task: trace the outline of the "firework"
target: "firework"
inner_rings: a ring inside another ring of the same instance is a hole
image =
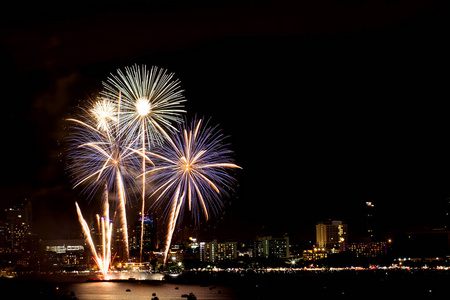
[[[136,65],[130,68],[125,68],[125,73],[118,69],[117,75],[112,75],[104,84],[105,90],[102,94],[107,97],[112,97],[114,99],[120,99],[120,119],[119,126],[122,134],[130,143],[131,141],[140,149],[142,160],[142,173],[147,169],[145,154],[146,149],[150,149],[152,145],[161,142],[162,137],[167,135],[166,131],[174,129],[170,121],[180,122],[180,114],[185,112],[182,108],[181,103],[185,101],[180,88],[178,80],[173,80],[174,73],[169,74],[163,69],[159,69],[153,66],[149,71],[145,66],[139,67]],[[146,177],[144,173],[142,177],[142,204],[141,215],[144,216],[145,209],[146,189]],[[144,226],[144,218],[141,218],[141,231],[140,260],[142,261],[143,240]]]
[[[228,169],[241,168],[234,164],[230,156],[231,152],[224,142],[224,137],[216,127],[210,127],[201,120],[194,120],[188,128],[180,128],[180,133],[166,140],[161,146],[147,153],[156,165],[145,173],[151,174],[152,181],[156,188],[153,193],[156,197],[154,205],[161,205],[166,195],[170,200],[166,203],[166,215],[168,215],[168,232],[165,245],[165,260],[169,249],[173,233],[181,212],[187,207],[191,212],[197,223],[202,213],[207,221],[210,216],[218,212],[223,206],[221,195],[227,195],[227,191],[231,188],[234,178],[228,173]]]
[[[128,235],[126,215],[126,203],[128,198],[139,190],[142,196],[140,261],[142,261],[144,219],[146,195],[146,187],[150,182],[154,190],[151,195],[156,200],[152,205],[165,207],[168,229],[165,246],[165,261],[175,228],[181,220],[182,212],[189,209],[198,224],[202,216],[207,220],[223,208],[222,199],[231,188],[234,179],[228,170],[241,168],[233,162],[221,131],[216,127],[211,127],[201,119],[193,121],[189,126],[181,124],[182,104],[185,100],[178,80],[173,80],[173,73],[168,74],[165,70],[154,67],[149,70],[144,67],[134,66],[111,76],[104,85],[104,90],[96,100],[91,102],[87,108],[81,108],[81,113],[75,118],[67,119],[71,122],[73,131],[69,139],[68,169],[73,177],[74,187],[84,186],[83,191],[93,197],[103,185],[104,199],[102,216],[97,215],[99,231],[103,233],[101,254],[96,252],[87,224],[82,215],[80,208],[76,205],[79,220],[96,262],[102,272],[108,272],[111,260],[111,240],[112,226],[109,219],[109,203],[108,196],[111,192],[118,203],[117,207],[123,234],[125,258],[128,259]],[[178,123],[177,129],[172,123]]]
[[[119,125],[124,137],[133,140],[137,137],[141,138],[140,147],[149,147],[162,141],[163,136],[167,135],[167,130],[174,130],[173,122],[178,123],[181,119],[181,115],[185,113],[182,103],[186,101],[182,93],[179,80],[173,78],[175,73],[167,73],[166,70],[153,67],[148,71],[145,65],[140,67],[136,65],[132,67],[125,67],[125,74],[120,70],[117,71],[117,75],[111,75],[104,84],[104,90],[102,94],[105,98],[120,99],[120,118]]]
[[[132,144],[122,137],[119,125],[119,109],[114,102],[107,99],[98,99],[90,105],[90,110],[83,109],[78,119],[68,119],[73,125],[72,133],[69,139],[71,147],[68,155],[69,161],[68,168],[74,179],[74,188],[84,183],[84,191],[89,191],[91,198],[100,186],[106,185],[110,190],[115,192],[118,203],[118,208],[123,235],[125,258],[128,259],[128,235],[126,213],[127,187],[136,185],[136,178],[139,174],[140,158]]]

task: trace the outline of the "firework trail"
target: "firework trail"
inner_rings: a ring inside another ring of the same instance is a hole
[[[105,276],[109,269],[111,261],[111,251],[112,229],[112,223],[109,217],[109,209],[108,190],[106,184],[105,186],[103,200],[103,215],[101,219],[97,213],[97,218],[99,225],[99,230],[102,234],[102,260],[101,258],[102,267],[101,269],[104,276]]]
[[[199,223],[202,212],[207,220],[212,215],[218,212],[223,206],[220,196],[230,189],[234,179],[227,171],[231,168],[241,168],[234,164],[230,156],[231,152],[224,142],[224,137],[216,127],[208,127],[201,119],[192,121],[190,127],[180,128],[180,133],[171,138],[167,138],[162,145],[147,153],[156,165],[145,173],[152,175],[151,179],[155,186],[153,195],[157,196],[153,205],[163,205],[164,196],[169,195],[169,200],[166,204],[166,215],[168,215],[168,233],[166,239],[164,260],[166,260],[175,227],[179,219],[180,214],[185,208],[186,203],[194,218]]]
[[[185,112],[181,103],[185,101],[178,80],[173,80],[174,73],[167,74],[165,70],[152,67],[149,71],[145,66],[139,67],[136,65],[130,68],[125,68],[125,73],[118,69],[117,75],[111,75],[104,84],[105,90],[101,93],[106,97],[116,99],[121,99],[120,108],[120,118],[119,125],[122,136],[137,147],[141,153],[142,161],[142,191],[141,228],[140,261],[142,261],[144,223],[144,219],[146,192],[146,177],[144,173],[148,166],[145,156],[146,149],[151,149],[152,145],[162,142],[162,137],[167,135],[167,130],[174,130],[171,121],[180,122],[180,114]]]
[[[68,169],[74,178],[74,188],[84,183],[83,191],[89,192],[92,197],[100,186],[106,185],[111,191],[115,191],[119,203],[118,208],[123,235],[125,254],[124,260],[128,259],[129,248],[128,243],[128,235],[125,204],[127,199],[127,194],[125,186],[136,186],[136,177],[141,174],[139,170],[141,156],[137,154],[131,142],[125,143],[119,127],[119,107],[112,101],[105,98],[94,101],[88,110],[82,108],[82,112],[77,119],[68,119],[74,126],[69,140],[71,147],[68,157]]]
[[[97,213],[96,217],[98,222],[99,232],[101,232],[102,238],[101,245],[102,243],[102,254],[97,253],[90,231],[89,227],[82,214],[77,202],[75,202],[79,221],[82,227],[83,233],[88,244],[91,249],[93,256],[94,260],[103,276],[106,277],[111,263],[111,251],[112,229],[112,223],[109,218],[109,213],[108,190],[105,184],[103,204],[103,213],[101,218]]]

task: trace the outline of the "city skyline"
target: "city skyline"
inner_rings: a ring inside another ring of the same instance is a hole
[[[374,202],[386,229],[417,225],[442,226],[450,190],[449,160],[447,150],[448,121],[445,108],[445,81],[437,71],[448,68],[448,47],[445,43],[448,5],[437,1],[425,8],[415,1],[405,4],[379,3],[374,11],[382,15],[364,20],[359,17],[370,9],[366,3],[360,7],[323,1],[323,5],[335,11],[316,23],[305,17],[319,15],[322,9],[315,5],[297,6],[287,1],[277,5],[269,1],[209,5],[199,0],[192,8],[181,5],[146,7],[141,13],[152,18],[147,28],[131,31],[141,21],[134,19],[135,9],[121,12],[120,8],[62,11],[57,16],[43,7],[37,8],[43,15],[28,13],[29,20],[26,24],[9,16],[0,23],[5,38],[1,40],[5,110],[1,125],[6,129],[4,140],[15,147],[7,149],[5,165],[8,175],[0,186],[1,208],[8,208],[26,197],[36,202],[37,215],[42,221],[36,228],[40,233],[57,236],[65,235],[78,227],[73,202],[78,201],[83,211],[97,211],[96,201],[88,202],[81,193],[72,190],[65,174],[65,126],[63,120],[71,114],[71,109],[101,87],[101,81],[118,68],[140,63],[168,68],[179,77],[186,92],[188,114],[209,117],[229,135],[236,163],[244,168],[237,176],[238,187],[225,206],[224,214],[209,223],[225,232],[230,228],[237,233],[244,227],[252,234],[265,228],[302,234],[319,220],[342,219],[349,223],[357,222],[366,201]],[[117,35],[105,26],[123,12],[123,20],[113,26],[122,36],[130,31],[139,36],[147,34],[153,38],[137,40],[132,36],[122,37],[126,42],[116,42]],[[172,27],[151,28],[172,15]],[[104,47],[112,50],[106,54],[99,50]],[[139,201],[131,199],[131,204],[137,207]],[[341,17],[349,23],[339,23]]]
[[[365,204],[369,209],[366,215],[367,225],[362,236],[350,235],[351,229],[345,221],[337,220],[317,223],[309,229],[315,232],[315,238],[310,241],[299,240],[288,235],[259,234],[245,241],[239,241],[233,238],[201,237],[198,230],[186,228],[176,231],[165,265],[164,235],[157,227],[158,220],[154,214],[145,215],[143,239],[144,248],[142,262],[140,256],[141,218],[140,211],[134,222],[130,222],[129,238],[130,256],[124,260],[124,244],[122,240],[121,227],[116,227],[113,234],[111,269],[133,268],[141,264],[155,271],[165,266],[189,269],[208,266],[254,268],[269,266],[283,267],[286,263],[293,267],[308,266],[312,264],[343,267],[350,264],[354,266],[373,264],[383,267],[396,265],[400,262],[416,263],[437,262],[448,264],[449,242],[450,232],[449,228],[410,231],[406,232],[392,232],[387,235],[381,235],[376,229],[373,212],[374,204],[369,202]],[[83,238],[81,233],[62,239],[44,239],[33,232],[33,213],[31,201],[24,201],[21,205],[7,209],[0,214],[0,248],[2,272],[16,271],[23,275],[35,272],[51,273],[58,270],[79,271],[94,270],[98,264],[90,249],[93,245],[97,251],[101,251],[104,231],[92,220],[89,229],[93,239],[91,244]]]

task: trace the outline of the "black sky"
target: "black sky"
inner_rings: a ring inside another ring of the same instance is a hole
[[[0,24],[0,55],[3,114],[1,118],[4,160],[0,199],[4,208],[26,197],[33,199],[38,212],[37,229],[47,237],[67,235],[78,227],[73,201],[84,201],[77,190],[71,191],[69,179],[64,173],[64,120],[83,99],[97,92],[108,75],[135,63],[160,66],[176,73],[185,91],[188,114],[210,117],[213,123],[218,123],[229,138],[237,163],[244,168],[237,174],[239,185],[223,216],[218,217],[219,232],[234,232],[228,228],[248,229],[251,234],[266,228],[293,234],[309,230],[318,221],[333,218],[344,219],[357,228],[365,201],[374,201],[383,227],[396,228],[406,225],[443,225],[446,196],[450,196],[448,124],[448,42],[449,8],[445,1],[311,1],[300,4],[295,1],[165,1],[161,3],[130,1],[121,6],[80,3],[46,6],[36,3],[29,7],[17,6],[5,12]]]

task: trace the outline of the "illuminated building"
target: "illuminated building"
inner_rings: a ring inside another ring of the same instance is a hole
[[[372,203],[374,202],[366,202],[365,205],[365,210],[366,216],[365,214],[366,224],[366,231],[365,233],[367,237],[371,240],[373,240],[375,237],[375,228],[374,215],[375,205]]]
[[[211,262],[213,263],[217,261],[217,240],[213,240],[211,241],[206,241],[200,242],[200,261],[207,262]]]
[[[314,246],[313,249],[304,250],[303,253],[303,260],[306,261],[316,261],[322,259],[327,258],[327,250],[326,252],[325,248],[321,248]]]
[[[255,240],[254,247],[254,256],[258,258],[266,258],[264,259],[273,258],[289,258],[290,256],[289,237],[286,236],[284,237],[275,238],[271,236],[262,236],[264,237],[259,237]]]
[[[9,226],[7,226],[7,223],[1,220],[0,221],[0,253],[9,253],[11,249],[10,249],[8,240],[9,232]]]
[[[237,242],[231,241],[223,243],[218,243],[217,246],[217,260],[220,261],[229,261],[236,260],[237,258]]]
[[[112,243],[111,248],[112,253],[115,253],[114,259],[112,259],[116,262],[122,263],[127,262],[127,260],[125,254],[125,247],[123,239],[123,228],[118,226],[112,227],[117,229],[115,229],[115,236],[113,230],[113,235],[112,237],[114,242]],[[114,222],[118,224],[119,220],[115,221]]]
[[[39,240],[38,236],[32,233],[32,202],[26,199],[20,205],[9,208],[4,211],[5,220],[0,222],[0,254],[4,254],[9,257],[7,261],[11,264],[20,268],[21,272],[26,272],[39,269]]]
[[[28,244],[28,240],[32,234],[32,205],[30,201],[25,200],[19,207],[10,208],[6,210],[6,215],[7,241],[12,252],[19,253],[29,249],[25,246]]]
[[[197,238],[191,237],[189,237],[188,241],[189,241],[187,245],[187,249],[191,250],[192,252],[196,252],[196,251],[199,247],[199,242],[198,244]]]
[[[326,222],[328,223],[320,222],[316,225],[316,232],[317,248],[324,248],[328,252],[334,253],[338,253],[346,250],[347,240],[347,225],[341,221]]]
[[[229,241],[221,243],[218,243],[216,239],[212,240],[213,241],[208,241],[200,242],[200,261],[213,263],[217,262],[228,261],[232,261],[237,259],[237,242],[233,241]]]
[[[158,245],[157,236],[157,219],[155,213],[144,213],[144,222],[143,245],[143,259],[147,261],[149,252],[157,250]],[[140,254],[141,236],[141,213],[139,213],[138,218],[135,223],[134,229],[130,233],[130,240],[129,244],[131,253],[132,251],[137,258]]]
[[[349,243],[347,247],[347,250],[353,253],[356,257],[361,258],[359,257],[372,258],[376,258],[387,254],[390,248],[390,244],[388,240],[383,242],[359,242]]]
[[[41,250],[45,255],[45,263],[48,267],[52,267],[58,269],[71,268],[76,267],[80,269],[86,267],[88,255],[86,255],[87,246],[85,244],[85,239],[69,239],[67,240],[45,240],[41,242]]]

